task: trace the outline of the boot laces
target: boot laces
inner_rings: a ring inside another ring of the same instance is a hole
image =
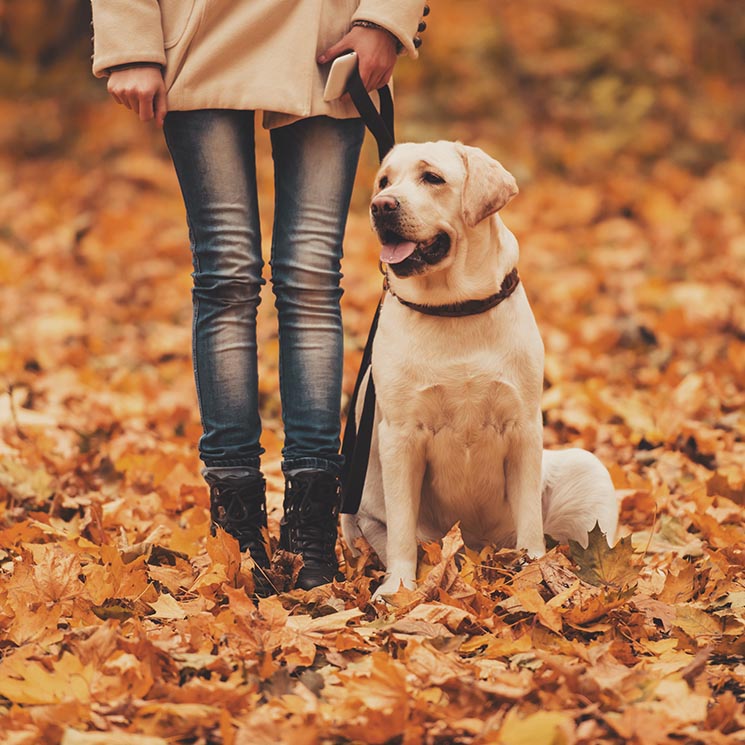
[[[238,539],[242,548],[249,547],[253,552],[261,546],[264,551],[261,529],[266,526],[266,509],[263,485],[263,480],[253,478],[251,481],[241,480],[233,484],[226,480],[211,484],[211,514],[213,522]]]
[[[302,554],[305,560],[323,562],[335,557],[335,547],[337,536],[337,519],[339,511],[340,492],[337,479],[332,475],[315,473],[305,474],[301,473],[288,480],[288,499],[285,508],[285,518],[289,532],[290,545],[293,552]]]

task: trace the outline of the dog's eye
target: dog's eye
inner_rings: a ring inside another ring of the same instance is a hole
[[[383,176],[379,181],[378,185],[379,189],[384,189],[389,183],[389,179],[385,176]]]
[[[422,180],[427,183],[434,184],[442,184],[446,182],[442,177],[435,173],[430,171],[425,171],[422,176]]]

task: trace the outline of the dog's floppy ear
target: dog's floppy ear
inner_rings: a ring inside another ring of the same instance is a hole
[[[478,148],[456,143],[456,148],[464,164],[466,174],[462,192],[462,207],[466,224],[471,228],[506,205],[519,191],[514,177],[497,161]]]

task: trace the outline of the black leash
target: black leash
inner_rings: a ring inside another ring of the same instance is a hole
[[[356,67],[347,84],[346,89],[365,124],[375,138],[378,146],[379,159],[381,162],[395,144],[394,121],[394,107],[390,88],[387,84],[378,90],[380,101],[380,113],[376,108],[360,77],[358,68]]]
[[[355,514],[359,510],[369,460],[376,401],[374,382],[370,372],[359,425],[356,421],[356,409],[362,382],[371,365],[372,349],[383,300],[382,295],[372,321],[352,396],[350,400],[341,451],[344,461],[341,475],[343,499],[341,512]],[[367,127],[376,139],[380,162],[395,144],[393,99],[388,85],[378,90],[380,98],[380,113],[375,107],[361,80],[356,68],[347,85],[347,90]]]

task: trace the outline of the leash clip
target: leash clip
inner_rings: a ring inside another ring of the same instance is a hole
[[[383,277],[383,291],[386,292],[389,288],[389,284],[387,270],[381,259],[378,263],[378,268],[380,273]]]

